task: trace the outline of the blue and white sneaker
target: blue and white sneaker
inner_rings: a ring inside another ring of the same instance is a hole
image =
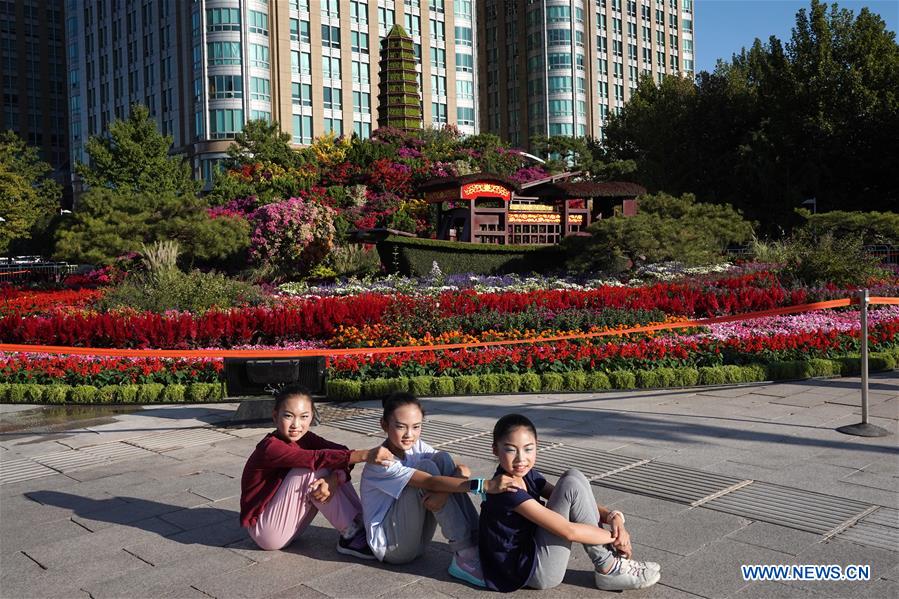
[[[448,570],[449,575],[476,587],[487,588],[485,584],[479,563],[471,563],[454,554],[453,558]]]

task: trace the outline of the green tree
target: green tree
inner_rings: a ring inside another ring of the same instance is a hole
[[[195,195],[199,190],[202,183],[193,179],[190,165],[184,159],[182,155],[171,155],[173,138],[159,133],[156,123],[149,115],[149,111],[145,106],[134,104],[127,120],[117,120],[109,124],[109,136],[92,136],[85,145],[90,158],[89,162],[76,164],[75,171],[89,187],[100,187],[125,192],[148,193],[163,193],[170,192],[180,195]]]
[[[301,154],[291,147],[291,135],[281,131],[279,123],[274,121],[270,122],[262,119],[248,121],[242,130],[235,135],[234,142],[230,145],[227,151],[228,158],[225,162],[225,168],[238,168],[243,165],[257,162],[265,164],[274,164],[287,169],[301,164]]]
[[[661,194],[641,196],[638,215],[628,217],[616,217],[599,220],[588,227],[591,237],[568,237],[562,242],[566,252],[568,269],[577,272],[611,271],[617,272],[648,263],[676,261],[689,265],[707,264],[720,260],[728,245],[746,242],[752,235],[752,225],[737,211],[728,205],[698,204],[691,193],[678,197]]]
[[[0,252],[6,252],[12,241],[35,236],[41,232],[36,230],[45,227],[57,212],[60,205],[61,187],[48,176],[52,169],[48,164],[40,160],[37,149],[26,145],[24,141],[11,131],[0,133],[0,218]]]
[[[249,225],[246,220],[238,218],[211,218],[207,215],[205,202],[193,195],[180,196],[171,190],[160,193],[125,191],[94,187],[83,195],[76,210],[65,227],[57,232],[56,256],[65,260],[96,264],[109,264],[122,254],[139,251],[142,245],[167,240],[178,241],[188,260],[209,263],[226,261],[245,250],[249,243]]]

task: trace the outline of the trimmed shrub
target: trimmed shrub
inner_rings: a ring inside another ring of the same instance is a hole
[[[725,382],[731,384],[740,383],[744,382],[742,376],[742,371],[739,365],[726,365],[719,368],[723,370]]]
[[[389,379],[378,378],[367,380],[362,382],[362,393],[363,397],[372,398],[379,398],[387,396],[392,388]]]
[[[417,376],[409,378],[408,391],[416,397],[430,396],[434,377],[428,376]]]
[[[10,384],[8,392],[8,401],[11,403],[39,403],[43,394],[43,390],[40,385],[30,384]]]
[[[116,403],[118,400],[118,385],[106,385],[100,387],[97,392],[96,400],[97,402],[106,404],[111,403]]]
[[[137,402],[140,386],[132,384],[130,385],[120,385],[118,391],[117,398],[120,403],[135,403]]]
[[[7,402],[9,393],[10,384],[6,383],[0,383],[0,402]]]
[[[71,388],[69,396],[69,402],[79,404],[93,403],[98,400],[98,388],[92,385],[78,385]]]
[[[515,373],[505,373],[497,375],[499,376],[500,393],[515,393],[519,392],[521,384],[521,378],[519,374]]]
[[[655,369],[657,378],[658,386],[665,388],[677,386],[677,376],[674,368],[662,367]]]
[[[495,394],[501,391],[499,374],[485,374],[480,376],[481,393]]]
[[[164,387],[164,385],[157,383],[150,383],[148,384],[143,384],[138,386],[137,401],[139,403],[151,403],[159,401],[161,395]]]
[[[570,371],[562,374],[564,388],[569,391],[582,391],[587,390],[587,376],[585,372],[581,371]]]
[[[445,376],[438,377],[434,377],[432,383],[432,393],[436,396],[450,396],[455,394],[455,386],[453,377]]]
[[[656,371],[643,369],[639,369],[633,372],[635,379],[635,384],[637,388],[654,388],[659,387],[659,378]]]
[[[608,373],[608,378],[613,389],[632,389],[636,388],[636,378],[634,373],[630,371],[620,370],[616,370]]]
[[[699,377],[698,381],[700,385],[720,385],[726,383],[726,376],[724,370],[719,367],[699,367],[698,372]]]
[[[680,368],[674,369],[675,382],[675,386],[684,387],[691,387],[697,385],[699,378],[699,371],[695,368],[684,367]]]
[[[553,392],[562,391],[564,388],[564,379],[562,375],[558,373],[543,373],[541,376],[541,383],[542,391],[549,392]]]
[[[764,366],[759,364],[751,364],[740,367],[742,380],[744,382],[760,382],[766,380],[766,370]]]
[[[854,355],[856,356],[845,356],[837,358],[836,361],[840,366],[840,372],[841,376],[853,376],[859,374],[861,370],[860,356]]]
[[[891,353],[885,352],[874,352],[869,354],[869,369],[873,371],[893,370],[896,366],[896,358]]]
[[[209,391],[207,397],[207,401],[213,402],[223,400],[225,396],[225,387],[223,383],[208,383],[209,387]]]
[[[48,404],[61,404],[65,403],[69,394],[71,387],[67,385],[48,385],[43,388],[42,401]]]
[[[387,379],[388,395],[395,392],[409,392],[410,385],[409,378],[405,377],[398,377],[394,378]]]
[[[533,372],[530,372],[520,375],[520,383],[519,390],[522,392],[539,392],[542,388],[541,379],[539,375]]]
[[[597,371],[586,373],[586,389],[593,390],[605,390],[613,388],[608,377],[605,373]]]
[[[455,392],[458,395],[476,394],[481,392],[481,377],[474,375],[461,375],[463,376],[456,377],[454,382]]]
[[[807,361],[811,372],[811,375],[817,377],[827,377],[839,374],[839,365],[831,360],[818,358],[814,358]]]
[[[182,403],[185,401],[186,391],[185,385],[179,384],[169,384],[164,387],[161,396],[161,402]]]
[[[333,380],[329,379],[326,383],[326,394],[329,399],[350,400],[357,400],[361,398],[362,394],[362,382],[355,380]]]

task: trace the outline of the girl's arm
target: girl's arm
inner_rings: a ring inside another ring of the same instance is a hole
[[[453,493],[466,493],[470,491],[470,483],[468,478],[464,479],[448,476],[436,476],[423,471],[416,470],[407,484],[410,486],[432,492]],[[498,493],[508,491],[513,491],[522,487],[522,483],[517,481],[512,477],[504,475],[499,475],[492,479],[485,480],[484,489],[487,493]]]
[[[612,542],[613,538],[611,533],[597,526],[571,522],[562,515],[547,508],[534,499],[530,499],[517,506],[514,511],[548,531],[568,541],[591,545],[604,545]]]

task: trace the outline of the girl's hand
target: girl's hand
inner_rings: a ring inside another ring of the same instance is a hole
[[[470,468],[463,464],[458,464],[455,469],[453,476],[463,478],[467,478],[465,479],[471,478],[471,473]]]
[[[500,474],[493,478],[485,481],[484,489],[487,493],[492,494],[520,490],[526,490],[524,482],[520,479],[504,474]]]
[[[315,480],[311,483],[309,488],[313,499],[321,503],[327,503],[331,496],[331,487],[327,478],[321,478]]]
[[[366,459],[367,463],[375,465],[389,466],[392,461],[394,461],[394,455],[390,450],[382,446],[378,446],[370,450]]]
[[[624,526],[620,521],[620,518],[614,518],[610,523],[613,540],[612,544],[613,548],[625,558],[630,559],[632,555],[632,549],[630,537]]]

